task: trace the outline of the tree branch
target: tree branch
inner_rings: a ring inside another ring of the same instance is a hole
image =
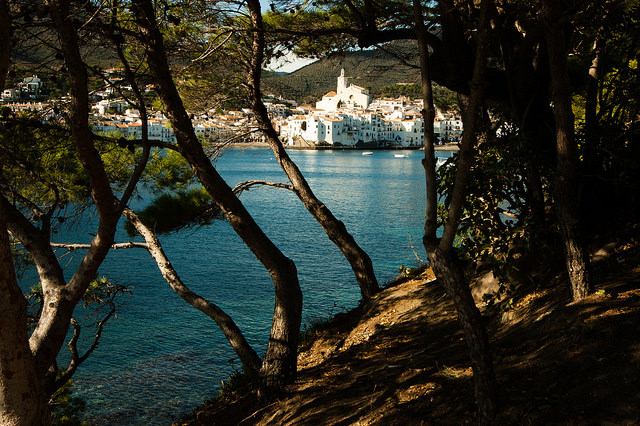
[[[243,364],[247,373],[251,376],[256,376],[260,368],[260,359],[257,354],[251,347],[244,337],[242,333],[230,316],[225,313],[222,309],[190,290],[181,279],[164,252],[160,242],[153,231],[144,224],[133,210],[126,208],[123,213],[139,233],[145,238],[147,250],[156,262],[159,270],[171,288],[185,301],[214,320],[226,337]]]
[[[38,270],[43,288],[54,287],[60,288],[65,282],[63,272],[49,243],[49,235],[36,227],[13,205],[2,195],[0,201],[9,232],[19,241],[30,254]]]
[[[138,109],[141,119],[142,153],[123,193],[118,204],[117,211],[121,212],[127,204],[140,178],[148,162],[151,149],[148,134],[148,118],[147,109],[141,92],[136,82],[135,77],[125,56],[120,43],[116,43],[116,49],[121,62],[125,70],[125,76],[131,86],[137,101],[139,105]]]
[[[64,248],[70,251],[85,249],[89,249],[91,246],[91,244],[60,243],[55,243],[51,242],[50,245],[53,248]],[[109,248],[116,250],[120,249],[137,248],[141,248],[148,249],[147,244],[139,242],[130,242],[112,244]]]
[[[239,183],[233,188],[233,192],[237,195],[239,195],[243,192],[248,190],[254,187],[261,186],[270,186],[289,190],[295,192],[295,190],[292,185],[288,184],[267,181],[257,180],[251,180]]]
[[[465,128],[460,151],[460,157],[453,190],[452,200],[449,206],[447,217],[442,237],[439,244],[440,250],[447,251],[451,249],[458,229],[463,208],[463,204],[467,193],[467,184],[470,177],[470,171],[473,164],[477,139],[478,124],[480,119],[480,113],[484,99],[484,95],[487,55],[489,47],[488,11],[490,0],[484,0],[481,5],[479,29],[472,80],[470,84],[471,88],[471,94],[464,112],[466,116],[464,122]]]
[[[113,300],[118,293],[117,291],[111,295],[111,299],[109,302],[110,309],[108,313],[97,325],[98,327],[90,348],[85,353],[83,356],[79,356],[77,345],[81,330],[79,323],[73,317],[70,321],[74,329],[72,337],[68,343],[68,347],[71,353],[72,358],[66,370],[55,382],[51,393],[52,393],[59,389],[67,383],[75,373],[78,367],[88,358],[98,345],[104,327],[108,320],[115,314],[116,308]]]
[[[118,138],[102,135],[97,134],[93,134],[92,137],[95,140],[99,140],[107,142],[111,142],[115,144],[122,145],[123,141],[127,145],[143,145],[144,143],[143,139],[130,139]],[[164,149],[169,149],[180,153],[180,149],[177,145],[170,143],[164,142],[156,140],[149,140],[148,142],[151,148],[152,147]]]

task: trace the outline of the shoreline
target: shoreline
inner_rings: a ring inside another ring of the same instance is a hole
[[[296,146],[284,145],[285,149],[297,150],[326,151],[338,150],[343,151],[392,151],[401,150],[424,151],[424,146],[413,146],[409,147],[399,146],[375,147],[363,147],[341,146]],[[268,148],[270,144],[262,142],[239,142],[228,145],[232,147],[257,147]],[[433,146],[435,151],[459,151],[458,143]]]

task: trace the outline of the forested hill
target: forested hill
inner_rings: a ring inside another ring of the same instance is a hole
[[[350,78],[349,82],[369,89],[373,97],[392,96],[404,95],[414,97],[420,97],[421,91],[419,84],[420,73],[419,69],[402,63],[392,55],[379,50],[365,50],[326,57],[289,74],[270,72],[263,72],[264,93],[295,100],[300,104],[313,104],[329,91],[336,89],[336,82],[342,68]],[[444,100],[451,96],[445,89],[438,89],[435,96]]]
[[[324,94],[336,89],[337,78],[343,68],[351,83],[367,88],[373,98],[406,96],[416,98],[421,97],[420,72],[418,67],[406,64],[391,54],[378,49],[371,49],[331,55],[304,67],[292,73],[263,72],[263,93],[294,100],[301,104],[315,104]],[[8,86],[16,83],[26,76],[36,74],[47,81],[48,88],[53,90],[54,82],[58,83],[56,72],[62,64],[48,47],[35,44],[24,51],[15,51],[13,59],[17,66],[8,78]],[[84,53],[89,63],[102,69],[118,66],[118,60],[113,53],[99,47],[95,47]],[[435,85],[434,94],[436,105],[445,110],[456,107],[456,98],[453,92]],[[65,86],[59,86],[54,93],[65,93],[69,88]],[[410,52],[417,54],[417,49],[407,48],[404,53]],[[406,60],[411,62],[411,57]]]

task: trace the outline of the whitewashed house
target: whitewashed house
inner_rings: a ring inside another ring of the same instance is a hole
[[[18,100],[20,96],[20,92],[16,89],[11,88],[3,90],[2,95],[2,100],[6,102],[13,102]]]
[[[423,103],[405,98],[375,100],[371,102],[368,91],[357,86],[351,85],[347,86],[348,80],[343,70],[338,78],[337,91],[328,93],[316,104],[316,108],[298,108],[299,114],[278,121],[281,138],[289,145],[307,146],[318,145],[341,146],[356,146],[372,143],[407,147],[424,145],[424,123],[421,113]]]
[[[440,129],[440,140],[444,143],[459,142],[461,139],[463,129],[463,125],[461,117],[453,114],[446,114],[440,121],[439,125]]]

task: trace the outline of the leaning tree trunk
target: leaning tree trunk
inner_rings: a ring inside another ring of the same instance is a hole
[[[274,153],[276,159],[292,184],[294,191],[305,207],[322,227],[332,242],[338,247],[350,264],[360,288],[362,296],[367,300],[379,291],[379,286],[374,273],[372,262],[366,252],[358,245],[353,237],[347,230],[343,222],[339,221],[332,213],[315,195],[297,166],[288,155],[281,142],[269,118],[268,113],[262,101],[260,88],[262,64],[264,55],[265,33],[259,1],[255,0],[247,0],[254,29],[250,69],[248,73],[249,80],[247,84],[251,93],[252,108],[259,126]]]
[[[264,233],[210,162],[197,138],[171,75],[167,60],[163,38],[157,23],[152,3],[148,0],[137,0],[132,3],[142,41],[145,45],[150,72],[158,89],[158,94],[164,106],[182,154],[191,166],[195,174],[236,232],[268,271],[274,283],[275,295],[275,304],[270,337],[260,373],[263,387],[267,391],[277,392],[294,379],[297,368],[297,346],[301,321],[302,295],[299,284],[295,264],[280,251]]]
[[[79,22],[71,11],[69,0],[52,0],[47,4],[64,59],[70,85],[71,100],[68,110],[67,121],[78,157],[89,182],[92,198],[97,210],[99,221],[97,232],[85,256],[69,282],[65,283],[62,269],[50,245],[49,214],[41,222],[41,229],[32,224],[15,205],[2,196],[0,200],[4,224],[29,252],[38,271],[43,293],[43,308],[35,328],[28,341],[36,377],[44,393],[49,392],[51,368],[67,335],[73,310],[94,278],[100,264],[108,252],[114,236],[119,214],[101,158],[92,141],[88,120],[89,105],[86,72],[79,46]],[[11,39],[3,32],[8,30],[5,1],[0,0],[0,26],[2,33],[2,55],[4,56],[6,43]],[[4,74],[6,62],[0,60],[0,68]],[[34,403],[34,410],[37,415],[40,407]],[[35,421],[24,424],[39,424]],[[132,178],[131,186],[135,184]]]
[[[37,325],[30,338],[30,346],[35,358],[37,374],[44,378],[56,357],[66,337],[73,310],[94,278],[101,263],[107,255],[113,240],[119,216],[108,177],[103,165],[102,160],[92,141],[88,122],[89,106],[86,69],[80,51],[77,26],[78,22],[72,18],[69,1],[58,0],[49,2],[49,8],[61,46],[69,79],[71,99],[67,120],[79,159],[87,176],[91,189],[91,195],[97,210],[99,221],[98,228],[90,248],[72,277],[66,285],[62,280],[49,280],[47,269],[39,267],[44,297],[43,309]],[[50,271],[59,272],[53,267]],[[52,253],[45,253],[46,257]]]
[[[240,330],[231,317],[224,312],[221,308],[191,291],[183,282],[165,254],[159,241],[154,232],[141,221],[136,213],[129,209],[124,209],[124,215],[146,241],[146,249],[156,262],[161,273],[173,290],[185,301],[215,321],[229,342],[241,361],[245,372],[250,377],[257,377],[260,369],[260,359],[256,353],[251,347]]]
[[[570,83],[567,65],[564,29],[559,20],[561,15],[555,3],[549,0],[544,0],[542,12],[547,32],[547,47],[549,54],[553,107],[556,129],[557,165],[554,194],[555,208],[564,244],[567,265],[573,300],[579,300],[587,296],[591,290],[589,276],[589,263],[580,228],[579,211],[580,195],[578,150],[574,130],[574,118],[571,105]]]
[[[51,423],[47,400],[36,371],[33,357],[29,348],[27,332],[27,313],[26,302],[16,280],[6,225],[4,218],[2,205],[0,202],[0,425],[47,425]]]
[[[259,357],[247,341],[239,328],[230,316],[218,306],[195,293],[184,283],[165,254],[161,244],[154,231],[145,225],[134,211],[125,207],[122,214],[129,220],[136,230],[146,240],[146,249],[155,261],[162,275],[171,288],[186,302],[203,313],[216,322],[240,360],[245,374],[252,379],[258,377],[261,361]],[[146,161],[150,147],[147,125],[147,112],[142,94],[137,86],[133,73],[123,52],[118,43],[118,54],[125,68],[125,72],[128,80],[132,86],[138,102],[142,125],[142,139],[145,153],[142,160],[138,165],[136,172],[141,173]]]
[[[465,276],[463,264],[458,258],[453,248],[446,249],[430,246],[427,250],[429,261],[436,277],[454,303],[458,316],[458,320],[464,333],[473,372],[474,390],[481,424],[490,424],[495,415],[497,407],[497,386],[492,357],[488,337],[482,316],[473,299],[469,286],[469,279]]]
[[[425,123],[425,158],[424,162],[427,185],[427,204],[424,243],[430,263],[439,282],[445,289],[454,302],[458,314],[458,318],[464,332],[474,375],[474,388],[481,424],[490,424],[495,415],[496,410],[497,386],[488,339],[481,315],[474,302],[463,267],[455,252],[453,243],[460,219],[467,186],[474,155],[474,148],[477,138],[476,133],[482,104],[484,75],[489,39],[487,20],[489,1],[485,0],[481,4],[480,21],[470,98],[464,97],[467,102],[463,115],[465,131],[462,143],[452,198],[443,235],[440,240],[436,237],[437,223],[437,204],[433,125]],[[433,120],[433,103],[428,50],[426,42],[426,33],[419,0],[414,0],[414,14],[419,47],[423,90],[424,118]]]

